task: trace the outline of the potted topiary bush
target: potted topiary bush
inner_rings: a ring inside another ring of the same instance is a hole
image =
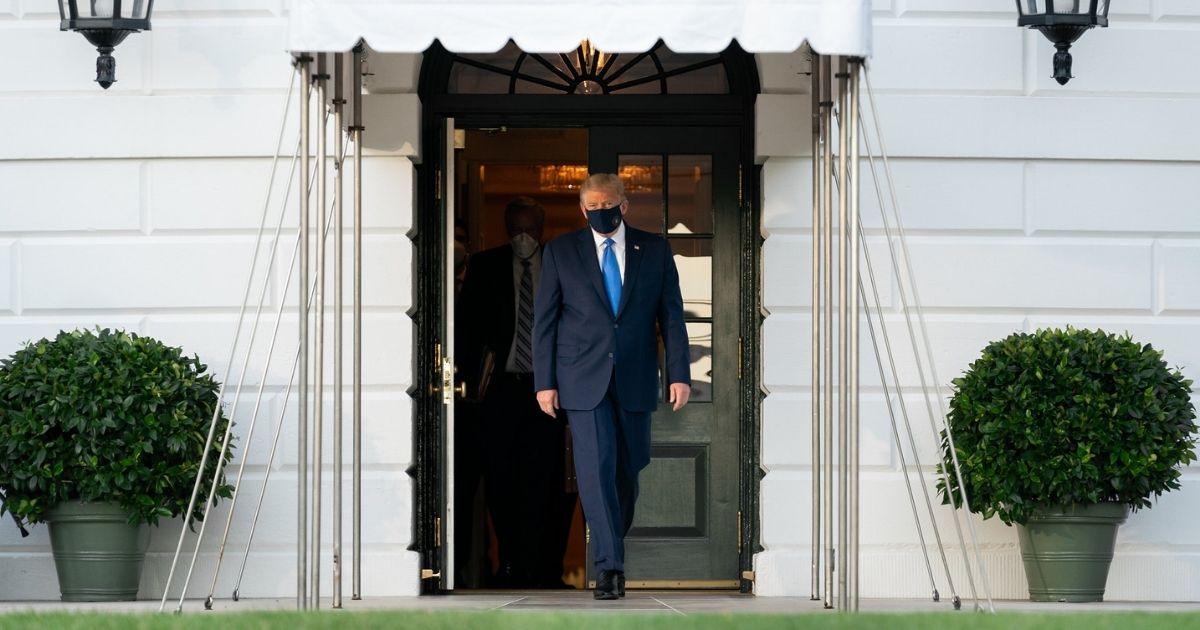
[[[1151,498],[1179,487],[1180,467],[1195,459],[1195,410],[1190,400],[1191,381],[1163,361],[1161,352],[1124,336],[1071,328],[1015,334],[987,346],[963,376],[953,381],[955,387],[948,419],[971,511],[1016,525],[1032,601],[1102,601],[1118,525],[1124,521],[1128,511],[1151,506]],[[954,474],[950,441],[942,431],[942,502],[959,506],[958,480]]]
[[[208,429],[218,402],[218,384],[197,357],[184,357],[180,349],[131,333],[101,329],[60,332],[56,338],[31,342],[0,363],[0,489],[5,497],[0,514],[7,510],[22,523],[48,522],[63,601],[110,601],[136,599],[149,532],[147,525],[185,513],[204,451]],[[227,420],[221,412],[204,476],[210,480],[216,468]],[[229,497],[232,489],[221,476],[217,496]],[[187,520],[199,520],[203,516],[201,499]],[[228,448],[224,464],[233,456]]]

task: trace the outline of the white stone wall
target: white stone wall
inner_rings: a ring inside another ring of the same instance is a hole
[[[248,274],[291,69],[285,45],[287,3],[281,0],[156,1],[152,32],[132,36],[116,50],[118,82],[106,92],[93,83],[95,52],[78,34],[58,32],[57,6],[44,0],[0,1],[0,56],[8,60],[7,80],[0,87],[0,354],[7,356],[24,342],[73,327],[112,326],[152,336],[200,356],[227,386],[226,401],[233,402],[249,328],[231,368],[227,359]],[[411,539],[411,481],[404,471],[411,459],[411,322],[405,313],[411,305],[413,176],[418,112],[412,86],[413,58],[394,58],[388,78],[368,101],[364,235],[364,595],[416,594],[419,559],[407,547]],[[278,254],[267,260],[296,134],[294,102],[253,294],[255,305],[266,278],[265,313],[235,417],[240,443],[230,476],[245,457],[246,474],[216,595],[228,598],[246,544],[253,507],[266,474],[270,442],[296,346],[296,280],[284,294],[298,214],[296,196],[291,195]],[[294,391],[241,592],[247,598],[295,594],[296,502],[295,395]],[[58,599],[57,583],[45,526],[36,526],[24,541],[6,518],[0,526],[0,599]],[[160,597],[180,528],[177,520],[154,530],[140,596]],[[213,512],[189,595],[207,594],[228,500]],[[264,402],[252,443],[245,440],[275,314],[282,301],[286,310],[264,389]],[[325,435],[324,540],[330,541],[331,433]],[[350,478],[346,474],[345,546],[350,546]],[[326,556],[323,592],[329,594],[331,569]],[[331,358],[332,311],[326,353]],[[349,596],[349,557],[346,553],[346,592]],[[350,463],[350,438],[346,430],[346,463]]]
[[[1075,47],[1077,79],[1060,88],[1049,79],[1051,49],[1040,35],[1016,29],[1010,0],[877,0],[873,73],[942,380],[958,374],[986,342],[1016,330],[1069,323],[1128,331],[1165,349],[1169,360],[1189,371],[1200,369],[1200,282],[1191,275],[1200,262],[1200,131],[1190,123],[1200,85],[1197,65],[1166,62],[1197,57],[1200,11],[1187,0],[1125,0],[1114,7],[1112,28],[1087,34]],[[284,48],[287,0],[158,0],[153,32],[133,36],[116,50],[119,82],[105,93],[92,83],[95,53],[77,34],[58,33],[55,6],[42,0],[0,0],[0,57],[11,60],[0,88],[0,353],[8,355],[24,341],[76,326],[116,326],[152,335],[196,353],[234,387],[241,362],[226,366],[290,70]],[[369,65],[366,239],[364,595],[416,594],[418,567],[410,542],[411,405],[405,390],[411,381],[411,242],[413,172],[419,129],[415,56],[372,56]],[[764,162],[764,369],[762,523],[756,590],[761,595],[807,595],[809,562],[808,389],[808,102],[805,60],[798,55],[761,55],[763,94],[758,101],[758,154]],[[921,597],[929,594],[871,355],[863,354],[863,595]],[[1181,490],[1123,526],[1109,588],[1110,599],[1195,600],[1200,574],[1197,469],[1190,469]],[[287,597],[295,591],[295,427],[287,427],[241,594]],[[11,524],[0,523],[0,599],[58,598],[44,526],[22,541]],[[229,596],[233,568],[245,547],[251,504],[266,472],[268,430],[280,409],[287,359],[274,361],[266,380],[266,402],[253,443],[238,452],[247,459],[247,482],[216,595]],[[996,597],[1025,597],[1014,532],[994,521],[979,524]],[[156,531],[141,595],[159,596],[179,529],[178,521]],[[266,309],[295,305],[295,288],[282,292],[291,240],[271,262]],[[261,341],[250,363],[236,430],[244,433],[264,360]],[[872,194],[864,194],[864,217],[873,259],[882,265],[887,251]],[[190,594],[202,597],[211,579],[216,541],[209,530]],[[892,276],[880,269],[885,316],[896,332],[903,320]],[[897,335],[905,397],[921,408],[911,355]],[[286,315],[276,356],[295,351],[295,317]],[[935,445],[926,430],[920,439],[923,461],[933,462]],[[950,514],[939,507],[943,537],[953,539]],[[295,229],[293,198],[284,232]],[[960,570],[956,580],[960,595],[969,592]],[[222,525],[227,501],[211,522]],[[294,402],[284,416],[294,425]]]
[[[876,0],[873,81],[897,180],[917,281],[926,308],[939,376],[944,383],[961,373],[986,343],[1015,331],[1068,324],[1125,331],[1164,350],[1167,360],[1195,379],[1200,371],[1200,136],[1194,121],[1200,74],[1195,64],[1171,62],[1200,56],[1200,9],[1185,1],[1151,0],[1114,2],[1110,28],[1087,33],[1074,48],[1076,78],[1061,88],[1050,79],[1052,48],[1039,33],[1017,29],[1010,0]],[[770,313],[763,328],[765,387],[771,392],[763,406],[762,552],[756,557],[756,592],[761,595],[809,594],[810,540],[810,276],[809,99],[805,59],[793,55],[761,57],[764,95],[758,100],[758,153],[763,169],[764,305]],[[930,594],[875,363],[863,328],[861,593],[868,597],[925,597]],[[1132,514],[1121,530],[1106,597],[1113,600],[1195,600],[1200,589],[1200,466],[1184,470],[1182,490],[1165,495],[1152,509]],[[881,297],[902,372],[903,392],[918,420],[919,449],[930,484],[936,455],[908,342],[894,275],[886,270],[887,247],[873,190],[864,166],[863,220],[868,232],[868,249],[882,279]],[[995,520],[976,521],[994,597],[1027,597],[1015,531]],[[959,552],[950,550],[958,594],[969,595]],[[955,540],[951,514],[937,505],[942,535],[948,544]],[[949,591],[935,557],[935,573],[943,598]]]

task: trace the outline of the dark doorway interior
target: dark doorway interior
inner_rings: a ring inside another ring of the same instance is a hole
[[[535,208],[536,236],[542,242],[583,226],[578,205],[579,185],[589,172],[619,172],[630,202],[629,225],[665,237],[675,254],[683,297],[693,375],[691,404],[676,414],[662,400],[655,416],[651,463],[642,476],[643,493],[626,543],[633,586],[644,588],[736,588],[738,584],[737,446],[739,431],[737,358],[739,310],[738,284],[737,129],[596,127],[560,128],[466,129],[455,132],[454,222],[463,275],[456,305],[456,367],[471,396],[455,407],[455,498],[456,588],[588,588],[586,536],[577,499],[569,435],[562,419],[550,418],[537,409],[531,375],[516,360],[518,264],[541,263],[535,254],[520,254],[520,208]]]
[[[476,395],[456,406],[456,588],[583,588],[585,584],[585,530],[575,488],[564,421],[552,419],[531,408],[532,392],[522,380],[495,363],[496,351],[487,349],[488,337],[512,337],[512,320],[498,317],[497,308],[512,308],[510,282],[500,287],[513,258],[505,215],[509,203],[535,203],[544,210],[543,242],[579,227],[578,184],[587,173],[588,135],[586,128],[524,129],[459,130],[456,135],[455,200],[456,260],[462,258],[457,320],[460,372]],[[481,394],[479,382],[486,377],[489,382]],[[494,269],[503,262],[504,272]]]

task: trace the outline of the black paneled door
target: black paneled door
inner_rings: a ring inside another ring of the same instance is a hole
[[[693,386],[689,405],[676,414],[664,400],[654,415],[652,460],[641,476],[641,492],[633,528],[626,542],[626,572],[630,585],[657,588],[737,588],[739,584],[739,416],[738,412],[739,318],[739,127],[606,127],[589,128],[589,171],[618,173],[624,181],[631,207],[626,218],[630,226],[665,236],[671,244],[679,272],[689,338]]]

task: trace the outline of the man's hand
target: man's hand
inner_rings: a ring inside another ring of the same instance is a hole
[[[669,390],[669,402],[673,404],[672,411],[678,411],[686,405],[689,399],[691,388],[689,384],[681,383],[671,383]],[[539,392],[539,399],[540,401],[541,392]]]
[[[556,417],[556,412],[559,408],[558,397],[558,391],[555,389],[536,391],[537,400],[542,411],[546,414],[552,417]]]

